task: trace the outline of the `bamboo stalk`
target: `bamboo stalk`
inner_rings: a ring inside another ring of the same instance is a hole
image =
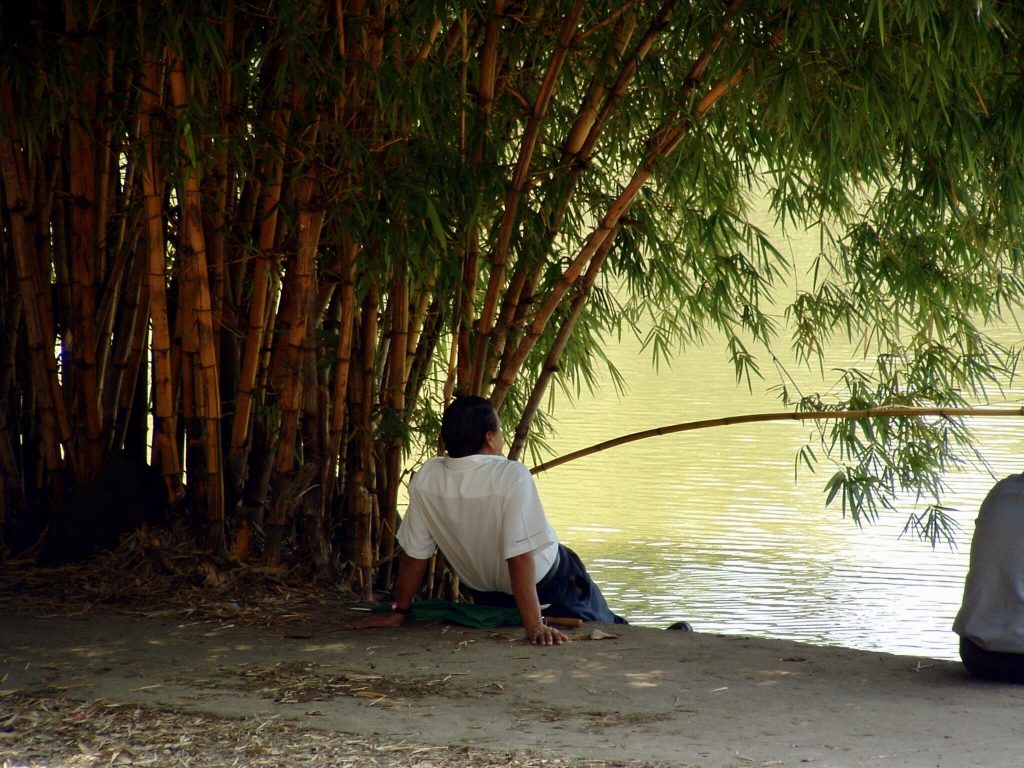
[[[483,43],[480,58],[480,72],[477,99],[477,106],[485,124],[492,108],[495,94],[497,77],[497,64],[499,48],[499,39],[501,24],[501,17],[504,12],[505,0],[493,0],[491,12],[486,23]]]
[[[477,382],[480,372],[477,368],[478,361],[482,369],[483,358],[479,349],[474,352],[471,326],[473,309],[472,301],[475,297],[480,244],[479,221],[469,221],[467,226],[465,251],[463,257],[462,307],[469,310],[465,318],[460,318],[459,351],[456,359],[455,380],[446,383],[445,390],[457,387],[468,392],[481,391]],[[484,163],[484,153],[497,86],[499,43],[505,0],[494,0],[486,22],[479,56],[478,81],[475,97],[476,109],[481,130],[479,141],[473,154],[475,162]],[[465,94],[467,88],[468,40],[463,36],[463,68],[462,87]],[[469,155],[466,143],[466,120],[463,114],[460,129],[460,141]],[[463,18],[468,21],[468,12],[463,11]],[[471,282],[467,269],[472,266]],[[478,333],[477,345],[484,337]]]
[[[647,29],[630,56],[625,60],[606,100],[592,123],[584,141],[574,154],[578,161],[590,157],[605,125],[625,94],[640,65],[649,53],[654,44],[661,36],[667,27],[672,15],[676,0],[666,0],[649,24]]]
[[[6,409],[0,409],[0,548],[5,548],[5,533],[7,529],[8,509],[14,513],[13,517],[24,511],[27,505],[18,462],[14,455],[13,446],[17,444],[17,440],[13,438],[8,422]]]
[[[594,128],[607,89],[600,78],[600,72],[595,72],[573,124],[563,144],[562,153],[564,158],[570,159],[571,167],[578,174],[582,171],[583,165],[578,158],[584,143]],[[612,44],[605,56],[604,65],[609,68],[618,65],[635,29],[636,21],[635,17],[631,15],[625,18],[617,25],[613,35]]]
[[[470,330],[478,274],[479,242],[478,223],[469,220],[459,239],[460,246],[461,277],[453,304],[453,317],[450,347],[446,370],[446,377],[442,388],[444,403],[449,401],[457,384],[469,382],[472,367]],[[460,100],[458,145],[460,162],[464,167],[469,158],[467,128],[469,95],[469,18],[467,9],[463,8],[459,14],[460,23],[453,25],[453,42],[457,39],[460,49],[459,78]]]
[[[567,182],[554,208],[555,212],[548,226],[548,248],[554,243],[578,182],[586,168],[605,124],[625,94],[629,83],[635,75],[641,63],[666,28],[674,5],[674,0],[667,0],[650,23],[644,35],[621,67],[606,101],[604,96],[608,90],[595,75],[563,146],[562,154],[569,167]],[[636,20],[631,14],[618,25],[605,61],[609,68],[619,62],[635,28]],[[503,350],[498,370],[508,370],[516,350],[511,346]],[[525,317],[517,314],[516,325],[523,325]],[[494,370],[488,370],[488,378],[496,378]]]
[[[229,227],[234,231],[247,233],[258,232],[258,217],[264,186],[258,174],[249,174],[243,170],[244,177],[237,180],[239,189],[235,194],[236,198]],[[232,328],[236,329],[237,334],[242,335],[241,323],[245,308],[243,296],[249,283],[252,263],[248,249],[232,250],[228,265],[226,294],[230,297],[231,310],[234,315]]]
[[[672,153],[685,137],[694,119],[702,118],[719,100],[742,80],[746,72],[742,69],[714,83],[694,108],[694,117],[668,123],[660,127],[652,138],[650,150],[588,239],[585,245],[565,270],[548,295],[535,312],[525,335],[500,371],[490,398],[496,409],[500,409],[516,376],[532,350],[551,317],[587,264],[616,230],[619,222],[653,174],[656,164]]]
[[[472,370],[472,321],[476,295],[480,254],[478,229],[474,222],[466,238],[464,251],[462,255],[462,277],[459,287],[456,305],[456,322],[453,331],[452,354],[448,367],[448,373],[445,386],[445,402],[450,399],[452,391],[457,388],[462,389],[468,395]]]
[[[508,458],[516,460],[521,454],[531,425],[552,377],[559,369],[560,360],[584,307],[590,296],[592,287],[610,251],[614,238],[614,232],[595,256],[577,287],[577,292],[571,303],[569,314],[559,329],[551,346],[514,432],[514,438],[508,452]]]
[[[133,420],[145,420],[145,414],[139,412],[138,395],[140,381],[144,383],[142,374],[145,364],[147,348],[149,313],[149,295],[145,257],[145,253],[141,248],[136,260],[137,277],[132,278],[133,282],[138,284],[137,306],[132,309],[134,326],[128,330],[130,343],[124,368],[125,372],[119,387],[120,394],[113,423],[115,428],[110,435],[110,449],[125,447],[129,429]]]
[[[319,472],[319,464],[315,461],[308,461],[297,471],[292,473],[286,478],[282,478],[282,483],[278,488],[271,503],[268,517],[275,520],[287,520],[293,517],[296,510],[306,494],[310,492],[317,479]],[[279,557],[264,561],[268,567],[278,567],[280,563]],[[268,532],[268,542],[272,539]]]
[[[109,423],[111,414],[102,406],[110,400],[103,395],[107,378],[106,368],[111,347],[102,341],[110,338],[115,314],[111,306],[105,305],[104,300],[110,292],[119,293],[121,285],[120,273],[107,268],[109,257],[113,254],[115,263],[124,263],[126,253],[115,249],[116,243],[107,242],[111,227],[111,214],[113,191],[113,181],[116,171],[116,159],[114,155],[114,130],[112,124],[103,127],[103,135],[98,147],[97,168],[96,231],[95,236],[98,264],[98,275],[105,276],[104,285],[96,286],[99,293],[97,320],[97,376],[100,394],[98,409],[101,422],[101,435],[106,435],[105,425]],[[101,95],[103,103],[111,103],[114,91],[114,65],[115,51],[107,34],[104,73]]]
[[[403,378],[405,390],[404,395],[406,403],[417,403],[420,383],[427,368],[431,363],[438,339],[438,331],[442,313],[441,306],[441,297],[437,296],[435,291],[438,272],[435,268],[428,276],[425,284],[419,290],[419,295],[409,319],[409,337]],[[403,423],[408,424],[408,412],[403,416]]]
[[[204,238],[207,245],[212,278],[211,293],[211,312],[217,329],[224,327],[225,304],[229,301],[230,282],[228,278],[227,259],[227,238],[229,195],[228,142],[223,140],[214,141],[210,152],[209,177],[205,184],[213,190],[212,198],[213,203],[204,210]],[[227,116],[233,112],[232,68],[229,63],[233,61],[235,36],[234,0],[227,0],[220,25],[223,30],[223,43],[227,65],[216,74],[219,79],[218,94],[221,118],[219,133],[222,137],[230,136],[233,128]],[[221,338],[219,331],[215,339],[219,358]]]
[[[430,274],[426,285],[420,292],[416,303],[416,307],[410,316],[409,325],[409,338],[403,380],[408,384],[417,361],[417,353],[423,333],[426,329],[428,313],[435,317],[439,315],[440,309],[437,299],[434,295],[434,291],[437,275],[436,270]],[[406,401],[410,402],[407,389]]]
[[[624,191],[610,210],[605,216],[597,229],[592,233],[584,247],[565,270],[542,304],[535,313],[524,337],[499,371],[490,398],[496,410],[500,410],[516,376],[533,348],[554,312],[591,258],[601,247],[615,227],[625,209],[620,205],[627,197]],[[631,203],[640,189],[637,186],[628,197]]]
[[[580,30],[576,37],[577,44],[581,44],[603,29],[620,21],[622,18],[635,11],[637,3],[632,0],[629,0],[616,8],[610,9],[608,15],[584,29]]]
[[[375,375],[374,362],[377,353],[379,290],[376,284],[371,284],[361,308],[360,351],[358,376],[352,380],[352,414],[355,446],[350,455],[352,467],[348,488],[351,520],[356,550],[356,564],[365,598],[372,598],[372,579],[374,568],[373,538],[375,483],[375,462],[373,452],[372,429],[373,394]]]
[[[3,176],[18,289],[23,305],[33,309],[23,313],[29,352],[31,375],[42,423],[40,434],[47,471],[58,495],[62,492],[62,482],[59,471],[63,463],[62,454],[68,458],[77,477],[82,478],[83,467],[79,466],[77,456],[71,449],[71,427],[63,395],[53,350],[56,338],[51,293],[41,274],[35,236],[30,218],[33,211],[30,178],[15,119],[18,113],[8,79],[0,77],[0,112],[6,128],[0,132],[0,172]]]
[[[391,305],[391,336],[389,374],[386,384],[386,407],[391,410],[393,420],[404,420],[406,375],[406,362],[408,357],[410,312],[409,279],[403,264],[397,264],[395,278],[392,284]],[[383,492],[379,542],[379,559],[383,566],[386,584],[390,582],[397,524],[397,503],[402,457],[403,440],[402,433],[385,435],[384,454],[384,471],[381,486]]]
[[[102,465],[102,421],[99,411],[100,401],[99,372],[97,357],[99,338],[96,317],[100,264],[97,236],[99,229],[97,203],[98,146],[92,135],[93,126],[87,124],[97,112],[99,87],[96,76],[88,75],[81,78],[78,92],[71,102],[68,130],[68,184],[73,205],[69,206],[70,234],[69,252],[70,262],[71,310],[70,327],[76,329],[70,355],[76,373],[71,392],[75,425],[72,450],[80,456],[85,475],[80,481],[90,478]],[[82,66],[81,43],[72,41],[68,48],[68,65],[73,68]],[[77,22],[68,17],[69,31]]]
[[[182,227],[185,233],[183,246],[187,246],[183,277],[193,301],[194,317],[186,316],[186,337],[194,339],[197,346],[196,417],[202,421],[205,458],[205,478],[208,496],[206,544],[211,551],[220,552],[224,545],[224,482],[221,467],[221,442],[220,429],[221,407],[216,335],[213,320],[205,241],[202,223],[202,203],[200,187],[199,158],[191,157],[188,146],[182,141],[184,163],[179,169],[184,187],[179,194],[182,206]],[[174,111],[180,115],[189,100],[183,61],[176,57],[169,73]]]
[[[274,348],[271,370],[271,382],[278,395],[280,418],[274,467],[275,476],[274,487],[280,490],[295,472],[297,435],[302,401],[303,363],[308,345],[310,310],[313,293],[313,278],[315,270],[315,260],[325,212],[308,210],[312,179],[303,179],[300,185],[305,190],[299,193],[298,240],[294,263],[289,264],[279,315],[284,334]],[[290,519],[282,514],[287,508],[275,503],[267,520],[267,545],[264,558],[266,564],[276,566],[280,564],[282,534]]]
[[[518,207],[527,191],[528,176],[541,130],[557,86],[583,8],[581,2],[575,2],[564,18],[555,48],[531,111],[519,150],[516,166],[506,194],[505,208],[500,222],[497,242],[491,260],[491,270],[478,322],[478,336],[471,385],[475,391],[481,391],[488,359],[494,320],[499,294],[504,283],[505,271],[513,229],[518,219]]]
[[[267,182],[262,191],[259,209],[259,230],[257,240],[257,254],[254,265],[246,335],[231,434],[230,453],[232,457],[244,451],[248,438],[257,377],[267,325],[267,316],[271,303],[273,275],[277,268],[276,261],[272,254],[277,235],[278,212],[283,183],[283,145],[288,112],[276,111],[271,120],[278,145],[267,148],[266,173]]]
[[[0,289],[6,295],[10,297],[4,306],[0,306],[0,400],[9,401],[12,385],[16,378],[17,367],[17,351],[19,332],[22,321],[23,303],[16,287],[17,277],[4,240],[0,238],[0,263],[3,267],[0,271]],[[0,212],[0,221],[6,218],[6,212]]]
[[[483,382],[489,381],[493,376],[498,363],[506,349],[508,338],[514,318],[520,314],[524,292],[528,286],[529,270],[525,264],[520,263],[510,279],[503,298],[501,310],[491,332],[488,358],[482,378]]]
[[[113,335],[114,342],[108,358],[106,382],[103,388],[104,439],[106,450],[117,450],[120,446],[115,436],[123,430],[123,423],[119,420],[122,415],[126,417],[130,410],[139,359],[138,353],[141,349],[146,332],[147,319],[141,301],[145,293],[143,289],[146,273],[144,254],[139,254],[131,261],[130,270],[124,279],[123,303],[117,317],[119,321],[117,331]],[[127,393],[127,401],[121,396]],[[121,404],[129,407],[122,409]]]
[[[129,281],[128,270],[131,264],[132,254],[128,248],[120,248],[114,253],[110,268],[107,272],[97,309],[98,339],[109,339],[114,334],[117,317],[122,301],[132,302],[126,295],[135,288]],[[112,364],[110,358],[115,352],[108,344],[100,343],[97,352],[97,367],[101,384],[100,388],[102,402],[106,405],[116,400],[116,396],[111,397],[105,392],[108,386],[117,386],[118,373],[110,371],[108,367]],[[104,428],[109,425],[112,413],[104,406],[101,410],[101,415],[104,420]]]
[[[318,365],[325,352],[318,340],[319,334],[307,333],[302,374],[304,378],[301,428],[304,461],[317,465],[318,471],[315,483],[302,500],[299,550],[314,579],[329,581],[335,576],[331,530],[327,515],[328,495],[335,477],[335,471],[323,458],[327,456],[329,399],[328,370]],[[315,329],[323,322],[323,312],[315,302],[310,302],[307,327]]]
[[[15,380],[18,332],[22,321],[22,301],[17,291],[11,284],[18,281],[4,240],[0,240],[0,261],[5,267],[0,274],[0,287],[10,298],[5,307],[0,307],[0,401],[9,402],[11,398],[11,389]],[[14,454],[14,446],[18,444],[8,421],[8,408],[0,408],[0,548],[4,547],[3,533],[6,519],[26,510],[27,502],[18,461]],[[0,222],[6,221],[6,211],[0,214]]]
[[[536,287],[546,266],[541,262],[528,276],[522,290],[518,303],[514,308],[514,314],[509,322],[509,329],[504,340],[505,348],[500,359],[493,362],[494,367],[488,369],[488,380],[495,380],[497,370],[503,366],[508,365],[519,341],[522,337],[522,330],[527,322],[531,308],[536,297]]]
[[[334,376],[329,433],[329,454],[331,467],[340,470],[341,451],[347,412],[347,397],[352,360],[353,335],[356,321],[355,281],[357,246],[349,241],[342,244],[344,256],[342,264],[343,277],[339,294],[340,308],[338,326],[338,339],[336,348],[337,360]]]
[[[608,89],[595,78],[563,146],[563,158],[570,168],[568,182],[559,202],[555,207],[549,238],[552,242],[558,232],[579,178],[586,168],[607,123],[624,96],[640,65],[668,26],[677,0],[666,0],[627,59],[623,61],[614,83]],[[695,62],[685,79],[680,98],[685,99],[700,82],[713,53],[718,50],[723,38],[721,32],[716,31],[709,44]],[[635,18],[627,17],[616,31],[613,44],[606,57],[606,63],[610,66],[619,61],[632,34],[635,23]],[[734,0],[726,11],[729,18],[737,12],[744,0]]]
[[[427,33],[416,54],[411,57],[410,63],[422,62],[428,58],[433,47],[441,30],[442,22],[440,18],[435,16]]]
[[[166,244],[164,239],[163,218],[164,185],[159,156],[158,137],[152,124],[162,87],[158,62],[148,53],[144,56],[139,121],[141,138],[146,156],[140,175],[143,192],[145,238],[148,266],[147,274],[152,330],[152,370],[154,395],[155,437],[153,441],[154,465],[160,466],[169,498],[174,503],[182,496],[180,455],[177,445],[177,426],[174,403],[170,326],[165,269]]]
[[[434,297],[424,316],[415,348],[412,353],[407,375],[406,396],[406,403],[414,403],[419,401],[420,393],[434,359],[434,355],[440,338],[443,317],[441,301],[438,297]],[[452,354],[456,351],[454,345],[449,352],[449,372],[451,369]],[[451,392],[444,392],[444,401],[448,402],[451,396]]]
[[[894,406],[846,411],[768,412],[693,421],[638,431],[586,447],[533,467],[530,471],[534,474],[552,469],[565,463],[616,447],[644,439],[687,431],[739,424],[773,421],[790,421],[855,419],[934,416],[948,419],[966,417],[991,417],[1024,416],[1024,408],[942,407],[924,407]]]

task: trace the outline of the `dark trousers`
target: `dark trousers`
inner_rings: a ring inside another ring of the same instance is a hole
[[[981,647],[966,637],[960,637],[960,655],[964,665],[970,673],[983,679],[1020,684],[1024,682],[1024,654],[989,651]]]
[[[538,598],[541,605],[550,604],[544,611],[545,615],[581,619],[585,621],[626,624],[626,620],[612,612],[599,588],[589,575],[583,562],[575,552],[560,543],[558,558],[553,568],[537,585]],[[501,592],[481,592],[464,587],[464,591],[478,604],[505,607],[515,607],[514,596]]]

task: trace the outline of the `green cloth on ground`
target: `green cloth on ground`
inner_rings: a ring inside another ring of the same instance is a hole
[[[478,628],[491,628],[503,626],[522,626],[522,620],[517,608],[513,607],[509,608],[461,603],[437,599],[417,600],[412,603],[410,617],[423,620],[444,620],[467,626]],[[391,611],[390,603],[379,603],[370,610],[375,613]]]

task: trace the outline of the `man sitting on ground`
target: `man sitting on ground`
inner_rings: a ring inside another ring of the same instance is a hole
[[[998,481],[982,502],[972,538],[969,563],[962,604],[952,628],[960,637],[960,654],[965,667],[974,675],[985,679],[1024,684],[1024,474],[1015,474]]]
[[[374,615],[352,625],[358,628],[400,626],[422,581],[430,557],[439,549],[463,583],[463,590],[478,604],[518,608],[528,641],[542,645],[559,644],[568,639],[562,632],[543,623],[541,604],[549,604],[548,615],[608,623],[627,623],[612,612],[577,554],[560,543],[545,514],[532,476],[523,464],[505,458],[499,418],[490,402],[482,397],[464,396],[456,398],[443,414],[441,435],[448,456],[431,458],[415,475],[409,485],[409,507],[396,536],[404,552],[399,564],[392,612]]]

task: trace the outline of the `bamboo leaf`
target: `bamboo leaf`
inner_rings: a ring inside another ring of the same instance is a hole
[[[438,245],[442,252],[446,251],[448,246],[448,237],[436,208],[433,202],[430,198],[425,198],[424,203],[426,216]]]

